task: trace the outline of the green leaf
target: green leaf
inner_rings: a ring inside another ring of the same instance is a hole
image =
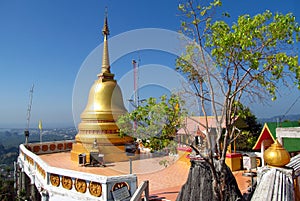
[[[184,11],[185,9],[185,8],[184,4],[179,4],[178,7],[179,10]]]
[[[222,6],[222,2],[219,0],[215,0],[213,4],[215,6]]]
[[[201,10],[201,14],[200,12],[201,16],[204,16],[206,14],[207,10],[205,8],[202,12]]]

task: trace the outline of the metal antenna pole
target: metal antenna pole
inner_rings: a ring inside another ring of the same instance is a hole
[[[137,62],[134,60],[132,60],[134,75],[134,103],[137,107],[138,105],[138,81],[137,66]]]
[[[29,131],[30,122],[31,112],[32,103],[33,95],[34,84],[33,84],[29,92],[29,102],[27,110],[27,124],[26,128],[24,132],[25,138],[25,144],[27,144],[28,143]]]
[[[138,77],[137,72],[137,64],[135,60],[132,60],[134,75],[134,102],[133,100],[134,104],[133,102],[135,108],[139,107],[138,106],[138,94],[137,96],[138,90],[138,88],[137,75]],[[134,131],[136,131],[137,127],[137,123],[138,122],[134,121]]]

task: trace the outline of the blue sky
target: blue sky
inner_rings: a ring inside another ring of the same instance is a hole
[[[50,1],[30,0],[0,0],[0,89],[1,93],[0,106],[0,127],[25,127],[27,106],[29,101],[29,90],[32,84],[35,84],[32,109],[31,127],[37,127],[38,120],[42,118],[44,127],[56,127],[73,126],[72,105],[72,94],[77,75],[87,56],[103,41],[101,33],[105,7],[108,6],[109,25],[111,33],[110,38],[128,31],[143,28],[157,28],[178,31],[180,24],[177,8],[179,1],[175,0],[154,0],[150,1],[138,0],[125,1],[107,0],[91,0],[87,1],[77,0],[54,0]],[[251,1],[225,0],[222,9],[231,13],[231,19],[235,20],[238,15],[247,13],[252,15],[267,9],[284,13],[291,12],[295,13],[296,19],[300,20],[299,3],[294,0],[283,1],[275,0]],[[124,56],[112,64],[112,70],[116,75],[116,79],[120,79],[124,73],[132,69],[131,60],[140,58],[143,65],[151,63],[160,64],[173,68],[174,64],[174,56],[153,51],[141,51]],[[288,108],[296,99],[300,95],[299,91],[294,90],[290,92],[285,90],[277,102],[262,106],[256,105],[251,106],[252,111],[259,117],[265,117],[284,114]],[[300,102],[299,101],[289,114],[300,114]],[[97,78],[91,78],[91,83]],[[151,90],[160,91],[156,88]],[[98,59],[101,61],[101,54]]]

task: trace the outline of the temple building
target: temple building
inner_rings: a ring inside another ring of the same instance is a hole
[[[300,193],[299,183],[300,155],[291,158],[287,150],[280,144],[278,140],[274,140],[276,141],[265,151],[263,156],[267,166],[258,169],[257,172],[258,177],[257,180],[257,185],[252,197],[251,200],[263,200],[267,201],[280,200],[299,200]]]
[[[110,163],[124,161],[129,161],[125,151],[125,145],[134,141],[130,136],[120,137],[116,121],[119,116],[127,112],[124,106],[122,94],[119,86],[110,70],[108,43],[109,28],[106,15],[104,22],[104,26],[102,31],[104,38],[103,52],[101,72],[98,74],[98,78],[91,87],[87,105],[81,116],[81,122],[78,126],[78,132],[74,141],[58,141],[20,144],[18,160],[15,164],[16,187],[18,196],[21,198],[32,200],[96,200],[106,201],[127,199],[134,194],[137,188],[137,175],[124,171],[120,171],[116,165],[111,165],[116,168],[109,168],[105,167],[106,163]]]
[[[300,151],[300,123],[297,121],[288,121],[284,122],[269,122],[265,123],[261,132],[253,148],[253,150],[257,151],[260,150],[262,156],[264,155],[264,151],[273,143],[274,143],[277,138],[280,143],[290,154],[295,155]],[[263,157],[261,157],[262,159],[262,165],[264,166],[265,162]]]

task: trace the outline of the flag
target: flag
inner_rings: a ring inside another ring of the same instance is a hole
[[[42,130],[42,122],[43,121],[39,120],[38,128],[41,130]]]

